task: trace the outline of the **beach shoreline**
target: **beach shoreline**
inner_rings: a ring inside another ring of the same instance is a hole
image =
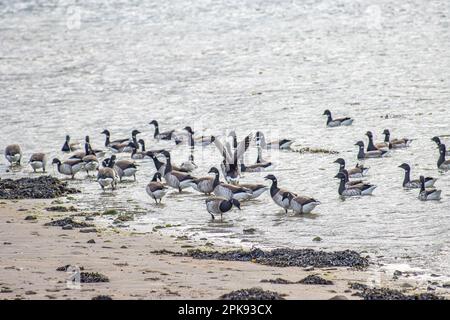
[[[349,287],[349,283],[369,283],[377,278],[372,270],[359,270],[341,267],[327,268],[275,267],[249,262],[206,260],[200,260],[189,257],[157,253],[163,251],[185,253],[188,249],[223,250],[228,248],[207,248],[184,238],[176,238],[165,235],[159,230],[143,234],[135,233],[114,228],[100,228],[96,226],[85,228],[64,229],[59,226],[45,226],[44,224],[71,216],[77,221],[85,221],[81,212],[66,211],[52,204],[52,200],[1,200],[0,205],[0,243],[2,250],[0,265],[0,299],[90,299],[100,296],[107,296],[113,299],[217,299],[231,291],[256,287],[277,292],[287,299],[330,299],[337,296],[341,299],[360,299]],[[422,284],[404,280],[384,279],[381,285],[412,294],[426,291]],[[79,267],[85,272],[100,273],[108,278],[110,282],[88,283],[79,283],[72,277]],[[331,285],[308,285],[295,282],[314,274],[334,283]],[[275,279],[282,279],[293,283],[285,284],[266,282]],[[444,289],[435,291],[448,299],[448,293]],[[68,265],[75,266],[65,272],[56,270]],[[47,211],[47,207],[56,207],[56,211]],[[72,205],[63,204],[68,208]]]

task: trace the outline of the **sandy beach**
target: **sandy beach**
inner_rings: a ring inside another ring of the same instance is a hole
[[[184,252],[189,248],[207,248],[186,240],[182,240],[164,235],[159,231],[143,234],[138,234],[116,229],[105,229],[97,228],[97,232],[79,232],[83,229],[64,230],[60,227],[43,225],[48,222],[75,214],[71,212],[48,211],[44,209],[52,206],[52,200],[9,200],[0,202],[0,243],[1,247],[0,266],[0,299],[91,299],[100,295],[105,295],[115,299],[217,299],[222,295],[234,290],[257,287],[279,293],[286,299],[330,299],[337,296],[341,299],[361,299],[348,287],[351,282],[365,283],[373,277],[373,272],[353,270],[345,268],[328,268],[318,269],[291,267],[280,268],[261,265],[249,262],[198,260],[188,257],[173,256],[169,254],[158,254],[154,251],[166,250],[176,252]],[[57,268],[67,265],[77,266],[85,272],[98,272],[107,277],[110,282],[96,283],[70,283],[72,272],[57,271]],[[294,282],[301,280],[309,275],[318,275],[324,279],[333,281],[332,285],[275,284],[260,281],[280,278]],[[383,281],[383,285],[409,293],[427,292],[425,288],[411,280]],[[442,289],[441,293],[448,298],[448,292]],[[77,217],[76,221],[84,221],[84,217]]]

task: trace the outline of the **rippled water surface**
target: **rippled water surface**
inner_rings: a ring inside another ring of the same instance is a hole
[[[164,206],[155,206],[145,193],[145,187],[155,170],[151,161],[141,161],[137,182],[124,182],[116,192],[102,192],[93,179],[86,179],[82,173],[72,184],[84,191],[79,197],[80,206],[97,212],[109,208],[128,208],[140,213],[130,227],[150,231],[155,225],[168,224],[181,225],[174,230],[200,238],[205,237],[214,242],[273,247],[352,249],[363,251],[385,263],[404,263],[449,275],[450,176],[436,171],[438,152],[430,137],[440,135],[450,143],[450,78],[450,3],[446,1],[380,1],[374,6],[371,1],[262,1],[168,1],[98,0],[86,2],[70,1],[0,1],[0,148],[14,142],[21,145],[27,159],[32,152],[43,151],[58,157],[66,133],[81,142],[88,133],[95,148],[103,147],[102,129],[111,129],[113,139],[129,135],[132,129],[139,129],[149,148],[172,148],[174,162],[180,163],[188,158],[188,148],[152,140],[153,129],[147,124],[153,119],[159,120],[163,130],[191,125],[198,133],[224,135],[233,128],[241,139],[248,133],[260,129],[270,138],[288,137],[297,140],[293,148],[311,147],[335,150],[353,166],[356,161],[356,140],[365,140],[364,132],[371,129],[379,142],[383,129],[390,128],[393,137],[409,137],[415,139],[410,149],[393,152],[390,158],[365,161],[370,168],[368,180],[378,186],[373,196],[342,201],[337,194],[335,155],[271,151],[263,155],[277,164],[273,171],[282,186],[305,195],[313,196],[323,202],[311,216],[284,215],[267,194],[226,216],[224,222],[212,222],[204,206],[205,197],[192,190],[179,194],[172,192],[164,200]],[[404,191],[401,186],[403,172],[398,167],[403,161],[413,165],[413,177],[421,173],[438,178],[437,187],[443,190],[443,201],[424,203],[417,200],[417,191]],[[199,169],[193,173],[197,176],[206,175],[210,166],[220,164],[220,155],[214,146],[196,149],[195,156]],[[352,127],[327,129],[322,112],[328,107],[337,115],[350,115],[356,119]],[[24,167],[18,172],[7,172],[7,160],[1,160],[0,177],[31,175],[30,168]],[[245,174],[242,181],[264,183],[263,174]],[[248,164],[256,160],[256,151],[253,145],[246,158]],[[242,230],[255,227],[256,233],[247,236]],[[321,243],[311,241],[316,236],[322,237]]]

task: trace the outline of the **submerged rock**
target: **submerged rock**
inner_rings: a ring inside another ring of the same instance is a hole
[[[22,178],[17,180],[9,179],[0,179],[0,199],[46,199],[59,197],[80,192],[76,189],[67,187],[67,183],[50,176],[42,176],[37,178]]]
[[[248,289],[244,289],[233,291],[220,297],[221,300],[285,300],[279,293],[271,291],[266,291],[260,288],[252,288]]]
[[[249,261],[270,266],[283,267],[310,267],[310,266],[318,268],[329,267],[347,267],[364,268],[368,267],[369,263],[368,259],[362,256],[357,252],[349,250],[332,252],[318,251],[311,249],[277,249],[270,251],[265,251],[256,248],[249,251],[238,250],[223,252],[195,250],[190,250],[183,255],[192,257],[196,259],[206,259],[232,261]]]

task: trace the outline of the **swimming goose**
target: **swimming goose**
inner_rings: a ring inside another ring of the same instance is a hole
[[[160,203],[162,202],[162,198],[165,196],[168,191],[168,188],[161,183],[161,174],[158,172],[156,172],[153,177],[151,181],[146,187],[146,191],[149,196],[154,199],[156,204],[159,202]]]
[[[117,173],[118,176],[120,181],[122,181],[123,177],[129,177],[133,176],[135,182],[136,180],[136,173],[138,169],[136,163],[132,161],[126,160],[120,160],[115,162],[114,167],[113,167]]]
[[[353,123],[353,119],[349,117],[340,118],[336,119],[333,119],[331,113],[328,109],[324,111],[323,115],[326,115],[327,117],[327,121],[326,125],[329,127],[348,126],[352,124]]]
[[[438,146],[438,148],[439,148],[441,144],[442,144],[440,138],[436,136],[431,139],[431,140],[435,142]],[[446,156],[450,156],[450,150],[447,150],[446,152]]]
[[[244,154],[248,149],[252,138],[252,134],[250,134],[245,137],[245,139],[238,144],[236,148],[233,152],[229,143],[226,143],[225,146],[217,139],[214,137],[213,141],[217,148],[220,152],[223,157],[223,161],[221,165],[222,171],[224,175],[225,180],[229,183],[238,184],[239,180],[240,172],[240,168],[238,164],[238,160],[242,158]]]
[[[205,201],[207,210],[210,214],[213,220],[215,220],[215,215],[216,215],[220,214],[221,217],[221,221],[223,218],[223,214],[231,210],[233,206],[237,207],[240,211],[240,205],[239,201],[233,198],[229,199],[228,199],[221,197],[213,197],[209,198]]]
[[[212,173],[215,175],[213,183],[213,191],[216,196],[223,197],[227,199],[233,198],[239,200],[245,200],[250,199],[252,195],[252,191],[248,189],[241,186],[233,185],[220,182],[220,176],[219,171],[216,167],[212,167],[208,173]]]
[[[357,187],[361,187],[361,186],[366,183],[362,180],[356,180],[350,181],[349,179],[349,175],[347,170],[345,169],[341,171],[345,176],[345,180],[346,184],[345,183],[346,188]]]
[[[441,144],[439,147],[440,156],[438,160],[437,165],[440,170],[446,171],[450,170],[450,160],[446,160],[446,146],[445,144]]]
[[[12,145],[8,145],[5,149],[5,153],[4,151],[5,157],[8,161],[9,161],[11,165],[17,164],[20,165],[22,156],[22,152],[20,147],[18,144],[14,144]]]
[[[403,183],[403,187],[407,189],[411,189],[420,188],[421,184],[420,180],[411,180],[410,177],[410,173],[411,169],[409,165],[405,163],[403,163],[398,167],[404,169],[405,173]],[[429,188],[433,187],[437,179],[430,177],[426,177],[425,180],[425,187]]]
[[[364,167],[363,165],[357,164],[356,167],[351,169],[347,170],[349,178],[361,178],[366,175],[369,169],[369,168]],[[334,161],[334,163],[338,163],[340,165],[339,172],[342,172],[345,168],[346,170],[346,164],[344,159],[342,158],[338,158],[338,159]]]
[[[380,150],[379,150],[364,152],[364,144],[362,141],[358,141],[355,145],[359,147],[359,151],[357,157],[358,160],[366,159],[371,158],[380,158],[384,156],[388,153],[388,151]]]
[[[367,146],[367,150],[368,152],[373,151],[383,150],[386,151],[389,149],[389,145],[387,145],[383,142],[384,143],[378,143],[375,145],[373,141],[373,135],[371,131],[367,131],[366,134],[369,140],[369,142]]]
[[[34,172],[35,172],[40,169],[42,169],[45,174],[46,171],[47,157],[45,153],[34,153],[30,158],[29,163],[32,168],[33,168]]]
[[[190,175],[180,171],[173,170],[171,162],[171,154],[165,150],[161,153],[166,157],[166,162],[164,174],[164,178],[167,184],[173,188],[178,189],[179,192],[191,186],[192,183],[195,178]]]
[[[108,187],[111,186],[112,190],[115,190],[117,186],[118,177],[117,173],[113,168],[115,164],[116,156],[112,155],[110,159],[105,159],[103,162],[103,167],[98,170],[97,177],[97,181],[103,190]]]
[[[128,145],[128,147],[132,148],[131,159],[136,160],[141,160],[145,158],[148,154],[145,150],[145,146],[143,151],[138,151],[137,146],[133,143],[135,142],[130,142]],[[141,141],[140,139],[139,141]]]
[[[191,172],[197,169],[199,167],[195,164],[194,159],[194,155],[191,153],[188,160],[184,162],[180,165],[180,169],[184,172]]]
[[[277,149],[286,150],[291,148],[291,146],[294,142],[294,140],[290,139],[281,139],[272,141],[268,143],[266,141],[265,136],[261,131],[257,131],[256,134],[256,139],[257,145],[263,147],[261,148],[270,149]]]
[[[159,124],[158,121],[154,120],[152,120],[149,124],[154,126],[155,128],[154,134],[154,138],[158,140],[171,140],[173,137],[175,130],[172,130],[164,132],[160,132],[159,128]]]
[[[362,184],[354,186],[347,187],[346,184],[346,177],[345,173],[341,172],[340,172],[334,177],[340,179],[340,182],[338,190],[339,195],[343,197],[360,196],[371,195],[377,186],[373,185],[367,184]]]
[[[105,130],[100,133],[103,134],[104,134],[106,138],[105,139],[105,147],[106,147],[112,150],[110,151],[116,152],[120,151],[128,145],[129,139],[129,138],[114,140],[115,141],[110,141],[110,131],[105,129]],[[121,147],[116,147],[119,146]]]
[[[276,204],[284,209],[287,214],[289,208],[291,210],[290,201],[288,197],[283,198],[284,193],[288,193],[292,194],[293,198],[299,196],[296,194],[288,191],[284,189],[278,188],[277,179],[274,175],[271,174],[267,176],[264,179],[273,181],[270,190],[270,194],[273,200]]]
[[[286,201],[286,198],[289,202],[290,208],[297,214],[308,214],[312,212],[315,208],[316,207],[321,204],[320,201],[315,200],[314,198],[302,196],[294,196],[293,194],[289,192],[285,192],[282,196],[282,201]]]
[[[128,141],[133,143],[132,145],[128,144],[124,149],[123,147],[123,152],[131,153],[132,152],[134,147],[138,148],[139,146],[137,139],[137,135],[141,133],[139,130],[133,130],[131,135],[131,139]]]
[[[153,161],[156,169],[163,177],[165,172],[166,167],[166,163],[160,161],[157,156],[158,154],[162,154],[162,152],[166,150],[163,149],[162,150],[154,151],[148,151],[146,152],[146,156],[151,158]],[[172,170],[187,173],[188,171],[172,164]]]
[[[73,142],[75,143],[72,143],[70,142],[71,138],[69,135],[66,135],[66,139],[64,144],[61,150],[64,152],[72,152],[80,149],[79,143]]]
[[[262,195],[263,193],[269,189],[266,185],[258,184],[240,184],[239,186],[243,188],[248,189],[251,191],[251,196],[247,198],[249,199],[255,199]]]
[[[74,179],[76,174],[77,173],[81,170],[82,170],[84,166],[84,162],[80,159],[69,159],[63,162],[56,158],[54,158],[52,162],[52,164],[56,164],[58,172],[62,174],[71,176],[73,180]]]
[[[191,147],[195,145],[200,145],[204,147],[208,146],[209,145],[214,142],[215,137],[211,136],[204,136],[194,137],[194,132],[190,126],[186,126],[183,130],[187,132],[188,134],[188,142]]]
[[[420,176],[421,187],[418,198],[422,201],[435,200],[440,200],[441,198],[441,190],[432,189],[430,190],[426,190],[425,185],[425,178],[424,176]]]
[[[262,172],[272,168],[273,165],[272,162],[257,162],[260,161],[259,155],[256,162],[257,163],[246,166],[242,158],[240,165],[240,171],[243,172],[255,173],[256,172]]]
[[[409,146],[413,140],[411,139],[404,138],[400,139],[390,139],[390,131],[387,129],[386,128],[383,132],[383,133],[385,136],[384,144],[388,146],[389,149],[396,149],[409,147]]]
[[[99,149],[93,149],[91,144],[90,142],[90,138],[91,137],[87,136],[85,138],[85,143],[88,143],[89,145],[89,154],[93,154],[98,158],[103,158],[106,154],[107,153],[103,150]]]

